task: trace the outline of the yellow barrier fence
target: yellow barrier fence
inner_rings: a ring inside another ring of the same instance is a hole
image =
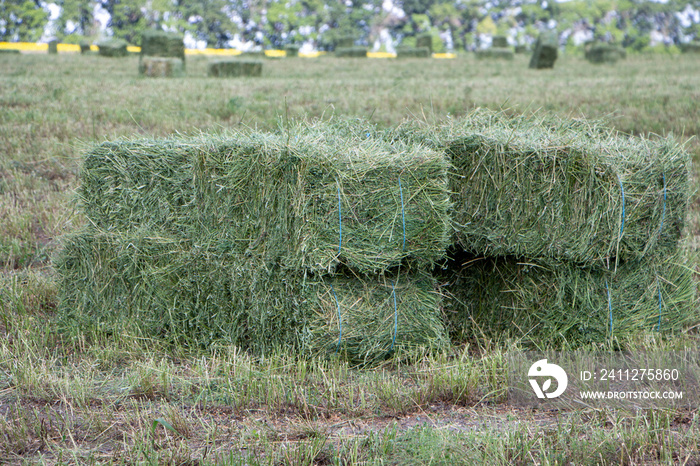
[[[19,50],[20,52],[35,53],[48,53],[48,44],[44,43],[8,42],[0,42],[0,49],[11,50]],[[204,49],[186,49],[184,54],[189,55],[228,56],[237,56],[242,54],[241,50],[231,49],[217,49],[208,48]],[[80,46],[76,44],[67,44],[59,43],[57,49],[59,53],[80,53]],[[368,52],[366,57],[373,58],[396,58],[396,53],[380,52]],[[287,53],[283,50],[264,50],[265,56],[273,58],[285,57]],[[325,55],[326,52],[313,51],[313,52],[299,53],[299,57],[310,58],[316,58]],[[456,54],[452,53],[433,53],[432,56],[437,59],[452,59],[456,58]],[[141,49],[137,46],[128,46],[127,51],[134,53],[139,53]],[[90,51],[98,51],[97,45],[90,45]]]

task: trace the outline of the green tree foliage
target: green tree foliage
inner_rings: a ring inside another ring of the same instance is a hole
[[[32,42],[38,40],[42,35],[48,20],[48,12],[43,9],[40,1],[22,0],[4,0],[0,2],[0,40],[5,41],[25,41]]]
[[[188,31],[198,40],[205,40],[209,47],[222,48],[232,39],[237,29],[235,24],[230,20],[229,13],[232,9],[239,11],[234,5],[224,0],[175,0],[175,14],[179,20],[178,23],[182,32]]]
[[[80,36],[92,36],[99,32],[94,30],[94,2],[87,0],[58,0],[57,5],[61,7],[61,13],[56,23],[56,29],[58,38],[63,40],[65,36],[73,35]]]

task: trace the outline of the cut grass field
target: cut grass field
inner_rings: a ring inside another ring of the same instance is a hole
[[[90,463],[347,464],[466,463],[503,464],[697,464],[700,460],[700,418],[696,410],[655,410],[633,413],[586,408],[554,412],[526,410],[509,405],[502,391],[507,355],[518,351],[518,343],[474,337],[469,344],[406,366],[389,363],[372,369],[351,368],[346,363],[298,359],[286,354],[258,360],[227,346],[198,351],[185,347],[166,347],[144,335],[113,335],[72,329],[69,335],[55,331],[56,287],[50,261],[63,235],[84,223],[75,202],[80,154],[92,144],[122,136],[163,136],[221,130],[242,125],[269,130],[292,118],[364,117],[386,128],[408,119],[434,121],[463,114],[478,106],[518,113],[545,111],[573,117],[606,118],[619,130],[636,134],[673,134],[686,142],[696,164],[700,158],[700,60],[690,56],[632,56],[617,65],[590,65],[581,57],[561,56],[553,70],[528,70],[528,57],[518,56],[512,61],[486,61],[463,55],[454,60],[351,60],[331,58],[265,61],[262,78],[207,79],[205,58],[188,59],[185,78],[149,79],[138,77],[138,57],[117,58],[67,55],[0,55],[0,462]],[[698,348],[697,334],[690,332],[668,341],[655,334],[639,335],[638,351]],[[696,249],[700,235],[700,204],[694,196],[684,243]]]

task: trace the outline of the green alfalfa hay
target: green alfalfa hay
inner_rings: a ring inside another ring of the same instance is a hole
[[[529,64],[529,68],[536,69],[544,69],[553,68],[558,56],[559,39],[556,31],[548,31],[540,34],[535,45],[531,59]]]
[[[105,230],[129,231],[147,226],[171,236],[190,239],[213,238],[228,243],[232,253],[256,251],[280,261],[288,269],[331,271],[341,263],[362,273],[379,272],[408,261],[425,268],[441,257],[449,242],[450,203],[447,188],[447,164],[441,154],[418,145],[398,143],[388,144],[357,130],[353,136],[348,128],[319,123],[289,127],[286,134],[275,135],[252,132],[162,140],[116,141],[95,146],[86,156],[81,174],[80,196],[88,221]]]
[[[320,276],[289,272],[257,255],[237,255],[229,253],[225,244],[199,243],[156,235],[144,230],[128,235],[102,232],[90,228],[66,238],[54,266],[59,278],[60,302],[58,311],[61,330],[103,335],[126,335],[157,339],[170,344],[207,348],[219,345],[237,345],[259,356],[289,350],[303,356],[333,355],[328,342],[341,340],[338,355],[351,361],[366,363],[424,348],[442,349],[447,342],[434,283],[429,277],[405,275],[388,277]],[[388,280],[396,283],[397,308],[393,307],[392,289],[386,289]],[[337,296],[343,325],[338,324],[335,302]]]
[[[178,58],[168,58],[160,57],[146,56],[140,58],[139,65],[139,74],[148,77],[180,77],[184,76],[184,61]]]
[[[695,272],[687,266],[690,262],[680,252],[661,261],[635,261],[622,265],[616,270],[580,268],[568,263],[521,261],[511,258],[484,259],[474,258],[461,269],[453,269],[443,281],[447,285],[443,288],[450,331],[455,341],[476,340],[506,341],[518,339],[525,347],[534,348],[552,347],[571,348],[612,343],[623,346],[644,334],[655,332],[661,336],[673,336],[700,325],[696,288]]]
[[[620,134],[596,121],[559,119],[551,116],[512,116],[486,110],[477,110],[466,117],[431,126],[403,125],[389,137],[419,141],[446,152],[455,168],[450,178],[454,205],[453,217],[456,243],[469,252],[489,257],[514,255],[518,257],[549,258],[599,266],[609,263],[670,254],[675,251],[685,222],[689,195],[689,155],[672,137],[648,139]]]
[[[314,353],[328,356],[337,355],[356,363],[366,364],[392,356],[399,358],[410,357],[420,350],[444,350],[449,342],[445,333],[442,312],[442,298],[435,279],[431,275],[416,273],[403,274],[395,272],[391,274],[382,275],[370,280],[338,276],[324,280],[319,293],[318,284],[313,287],[319,305],[311,323],[309,344]]]
[[[246,76],[257,77],[262,75],[263,62],[259,60],[239,59],[221,59],[210,61],[207,66],[207,75],[210,77],[239,77]]]

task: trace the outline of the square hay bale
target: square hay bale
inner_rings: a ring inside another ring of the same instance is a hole
[[[519,44],[515,46],[515,53],[518,54],[524,54],[528,52],[528,46],[524,44]]]
[[[548,31],[546,32],[542,32],[538,38],[529,64],[529,68],[536,69],[544,69],[553,68],[558,55],[558,49],[559,43],[557,31]]]
[[[100,56],[111,57],[124,57],[128,55],[127,46],[127,42],[121,39],[107,39],[109,40],[104,40],[97,43],[98,49],[98,53]]]
[[[672,137],[648,139],[620,134],[598,122],[583,121],[534,116],[512,116],[486,110],[477,110],[462,119],[454,119],[443,125],[424,127],[404,125],[395,137],[423,143],[446,152],[454,167],[450,180],[455,208],[453,212],[455,235],[454,242],[469,252],[490,257],[505,256],[554,259],[592,265],[674,254],[686,220],[690,186],[689,177],[690,155]]]
[[[19,50],[15,49],[0,49],[0,54],[5,54],[9,55],[12,54],[14,55],[22,53]]]
[[[184,62],[178,58],[172,58],[148,56],[144,57],[141,57],[139,63],[139,74],[149,77],[180,77],[184,76]]]
[[[700,40],[694,40],[694,41],[687,43],[681,45],[681,51],[684,53],[700,53]]]
[[[286,271],[257,254],[239,255],[228,252],[228,245],[175,239],[141,230],[130,235],[103,232],[90,228],[67,238],[55,265],[59,277],[60,317],[64,328],[80,328],[87,332],[129,334],[197,347],[236,345],[260,355],[283,351],[307,355],[340,355],[353,362],[369,363],[396,354],[409,354],[421,348],[444,349],[447,341],[441,316],[441,302],[436,283],[430,276],[405,274],[369,277],[308,275]]]
[[[151,56],[156,57],[162,57],[179,58],[184,64],[185,58],[185,49],[183,36],[177,33],[163,31],[161,30],[147,30],[143,32],[141,39],[141,46],[140,57],[143,58]]]
[[[299,125],[283,135],[266,135],[252,132],[194,138],[109,142],[96,146],[87,154],[82,168],[80,194],[84,211],[91,224],[106,231],[132,231],[146,226],[174,237],[228,242],[230,252],[243,254],[259,251],[290,269],[331,272],[341,264],[363,273],[378,273],[406,262],[427,268],[441,257],[450,240],[450,203],[447,188],[447,163],[443,155],[419,145],[399,143],[389,144],[366,136],[366,129],[353,136],[347,128],[336,129],[332,124],[319,123],[313,126]]]
[[[423,33],[416,36],[416,48],[427,48],[432,55],[433,47],[433,39],[431,34],[427,33]]]
[[[48,43],[48,54],[57,54],[58,52],[57,46],[58,44],[58,40],[50,40]]]
[[[475,52],[477,59],[496,59],[513,60],[514,56],[514,52],[510,48],[506,48],[490,47],[492,48],[482,50],[478,50]]]
[[[300,46],[295,44],[289,44],[285,46],[284,50],[286,54],[286,57],[298,57],[300,48]]]
[[[425,47],[398,47],[396,50],[396,54],[397,58],[427,58],[431,57],[431,53],[429,48]]]
[[[613,342],[624,347],[625,343],[638,338],[646,332],[658,332],[662,336],[676,335],[700,324],[700,313],[697,300],[697,284],[687,258],[679,253],[660,260],[631,261],[615,269],[581,268],[574,264],[506,258],[462,257],[459,262],[465,266],[451,268],[452,273],[442,278],[448,327],[455,341],[486,338],[492,340],[519,340],[525,348],[541,349],[543,344],[552,347],[574,348]]]
[[[597,44],[588,45],[585,50],[585,57],[589,62],[598,64],[601,63],[616,63],[618,60],[626,58],[626,52],[624,48],[616,45],[605,43],[595,43]]]
[[[353,46],[351,47],[335,47],[335,56],[345,58],[367,58],[367,48],[360,46]]]
[[[496,35],[492,37],[492,47],[499,48],[508,48],[509,46],[507,39],[507,37],[502,35]]]
[[[210,77],[242,77],[247,76],[254,77],[258,77],[262,75],[263,62],[259,60],[237,59],[221,59],[210,61],[207,66],[207,75]]]
[[[81,54],[86,54],[90,52],[91,50],[91,45],[89,41],[85,40],[81,40],[79,44]]]

